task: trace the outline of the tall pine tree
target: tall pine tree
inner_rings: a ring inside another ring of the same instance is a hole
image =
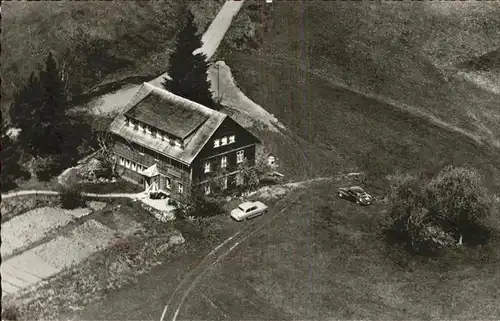
[[[64,91],[64,85],[62,81],[61,73],[53,56],[50,52],[46,59],[46,64],[45,69],[40,74],[41,94],[40,103],[38,107],[34,109],[32,116],[35,122],[29,133],[27,133],[30,138],[30,145],[32,152],[36,155],[45,156],[53,154],[59,154],[63,152],[62,147],[64,137],[64,131],[67,126],[67,118],[65,114],[66,108],[66,97]]]
[[[209,66],[206,55],[202,53],[193,54],[194,51],[202,46],[201,35],[197,34],[197,30],[192,13],[188,11],[185,26],[179,33],[175,49],[170,56],[168,71],[171,80],[165,78],[163,85],[166,89],[178,95],[199,103],[210,108],[216,108],[216,105],[212,98],[212,94],[210,90],[210,83],[207,79],[208,68]]]
[[[10,123],[15,127],[24,130],[32,128],[36,121],[33,117],[34,111],[40,106],[42,97],[41,83],[33,71],[28,81],[16,94],[13,102],[9,109]]]

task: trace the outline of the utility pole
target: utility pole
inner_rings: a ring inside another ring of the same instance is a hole
[[[217,103],[220,104],[220,76],[219,78],[220,70],[220,65],[221,64],[217,63],[217,89],[218,99]]]

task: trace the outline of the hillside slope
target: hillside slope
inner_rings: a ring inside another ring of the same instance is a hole
[[[373,2],[352,3],[311,1],[303,4],[280,2],[273,3],[267,31],[258,50],[226,52],[223,57],[232,69],[236,80],[247,95],[278,118],[297,138],[305,153],[307,174],[320,175],[355,167],[386,171],[427,169],[432,170],[445,164],[468,164],[483,168],[487,174],[499,173],[498,152],[495,147],[500,139],[499,96],[459,76],[455,64],[498,48],[500,44],[500,6],[493,4],[456,8],[451,4],[442,7],[426,2]],[[287,157],[291,146],[283,142],[273,146],[289,170],[294,173],[302,161]]]
[[[275,60],[290,58],[300,60],[304,67],[319,70],[348,85],[363,91],[384,96],[420,109],[465,130],[500,147],[500,109],[498,96],[457,75],[456,64],[500,48],[500,7],[499,3],[471,2],[374,2],[353,3],[312,1],[302,4],[278,2],[273,5],[272,23],[265,37],[265,45],[260,50],[261,54]]]
[[[22,84],[33,70],[40,69],[47,53],[52,50],[65,70],[69,83],[69,89],[72,96],[84,93],[102,84],[140,76],[149,79],[165,69],[169,51],[181,22],[183,8],[190,8],[194,13],[201,32],[206,28],[217,13],[223,1],[209,1],[183,2],[170,0],[161,2],[119,1],[75,2],[71,1],[53,2],[2,2],[2,67],[2,111],[9,103],[13,94]]]

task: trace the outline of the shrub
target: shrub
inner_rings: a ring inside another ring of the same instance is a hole
[[[486,217],[490,213],[492,200],[487,191],[482,185],[480,176],[474,171],[464,168],[454,168],[449,166],[444,169],[429,183],[427,192],[429,209],[453,224],[460,230],[467,229],[467,227]]]
[[[472,238],[473,234],[481,229],[474,228],[478,222],[489,215],[492,201],[484,187],[482,187],[479,175],[471,169],[446,167],[435,177],[429,180],[425,175],[420,175],[418,178],[410,175],[395,175],[390,178],[391,182],[389,197],[392,206],[389,217],[389,223],[391,231],[395,232],[404,238],[411,249],[419,251],[431,251],[452,246],[457,243],[457,239],[463,235],[465,239]]]
[[[75,187],[65,189],[61,192],[60,197],[61,207],[65,209],[74,209],[76,208],[85,207],[86,203],[84,197],[79,189]]]
[[[180,202],[178,204],[177,208],[174,213],[177,219],[184,219],[188,217],[208,217],[213,216],[219,214],[223,211],[223,206],[222,199],[218,197],[208,197],[204,195],[201,191],[195,190],[192,193],[191,197],[187,198]]]
[[[56,156],[51,156],[43,158],[38,158],[34,161],[33,165],[34,167],[34,171],[37,177],[41,181],[49,181],[61,172],[60,158]]]
[[[20,316],[19,309],[15,306],[11,304],[10,305],[6,305],[2,307],[1,319],[3,320],[10,321],[16,321],[20,319]]]

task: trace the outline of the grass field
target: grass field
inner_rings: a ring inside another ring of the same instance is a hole
[[[292,179],[331,175],[360,169],[371,174],[419,171],[433,172],[448,164],[474,167],[483,174],[490,191],[498,193],[500,186],[500,152],[493,146],[498,137],[498,97],[455,77],[452,65],[496,48],[498,41],[495,35],[495,5],[489,13],[479,7],[468,12],[446,4],[448,11],[431,4],[389,4],[322,2],[292,3],[280,2],[274,4],[270,29],[265,35],[261,46],[257,51],[227,53],[220,57],[230,66],[240,88],[253,100],[278,118],[287,128],[284,134],[260,133],[263,139],[282,164],[280,171]],[[294,205],[258,234],[242,244],[219,264],[213,267],[210,276],[198,284],[195,293],[180,311],[178,319],[294,319],[315,320],[338,319],[498,319],[500,311],[496,303],[499,299],[500,225],[497,207],[490,225],[494,229],[487,244],[473,246],[466,245],[433,258],[413,257],[397,245],[389,244],[383,231],[387,204],[359,207],[335,197],[339,183],[319,183],[315,187],[297,192]],[[398,107],[398,103],[445,121],[441,125]],[[377,195],[387,184],[381,179],[368,191]],[[462,30],[465,38],[454,35]],[[466,48],[469,41],[476,47]],[[467,18],[468,25],[458,20]]]
[[[282,2],[273,5],[272,22],[259,50],[251,52],[234,52],[221,56],[231,68],[240,88],[253,100],[278,118],[290,131],[284,136],[264,132],[263,137],[284,164],[286,174],[292,177],[321,176],[359,168],[374,172],[393,172],[397,170],[434,170],[446,164],[467,165],[479,168],[490,180],[490,186],[499,187],[499,152],[487,144],[480,146],[473,138],[499,137],[494,117],[477,118],[484,128],[489,128],[493,136],[483,135],[468,118],[465,106],[473,106],[478,110],[493,111],[498,109],[498,97],[455,79],[443,84],[436,57],[424,50],[454,30],[462,26],[455,16],[443,18],[426,6],[417,4],[411,6],[429,26],[406,20],[408,13],[388,3],[377,5],[362,3],[353,6],[339,2],[311,2],[301,5]],[[497,41],[493,34],[495,17],[489,13],[483,15],[486,30],[481,34],[475,25],[470,27],[485,51]],[[449,56],[440,58],[439,64],[453,63],[473,54],[477,48],[466,50],[458,43],[448,42]],[[450,125],[432,125],[426,118],[414,116],[397,107],[398,103],[408,103],[408,109],[438,117]],[[344,88],[349,87],[373,94],[377,99]],[[479,13],[460,12],[459,17],[473,16]],[[357,27],[357,35],[347,32],[350,27]],[[391,58],[383,54],[388,49],[393,50]],[[447,22],[445,27],[439,26],[438,21]],[[399,34],[404,25],[407,33]],[[400,14],[403,18],[390,20]],[[332,19],[340,22],[331,25]],[[368,54],[374,56],[366,60]],[[471,135],[462,135],[461,131]]]
[[[200,282],[193,294],[179,313],[179,319],[213,320],[226,318],[234,320],[269,319],[325,320],[330,319],[409,319],[413,320],[444,319],[464,320],[475,319],[496,319],[500,314],[500,310],[497,303],[500,295],[497,285],[500,281],[498,266],[500,262],[500,234],[496,231],[489,244],[474,248],[464,247],[452,251],[438,258],[413,258],[397,247],[388,247],[383,230],[385,204],[375,204],[370,207],[363,207],[338,199],[335,192],[340,183],[323,183],[314,183],[309,190],[298,193],[293,206],[275,219],[270,225],[242,244],[213,269],[207,278]]]

